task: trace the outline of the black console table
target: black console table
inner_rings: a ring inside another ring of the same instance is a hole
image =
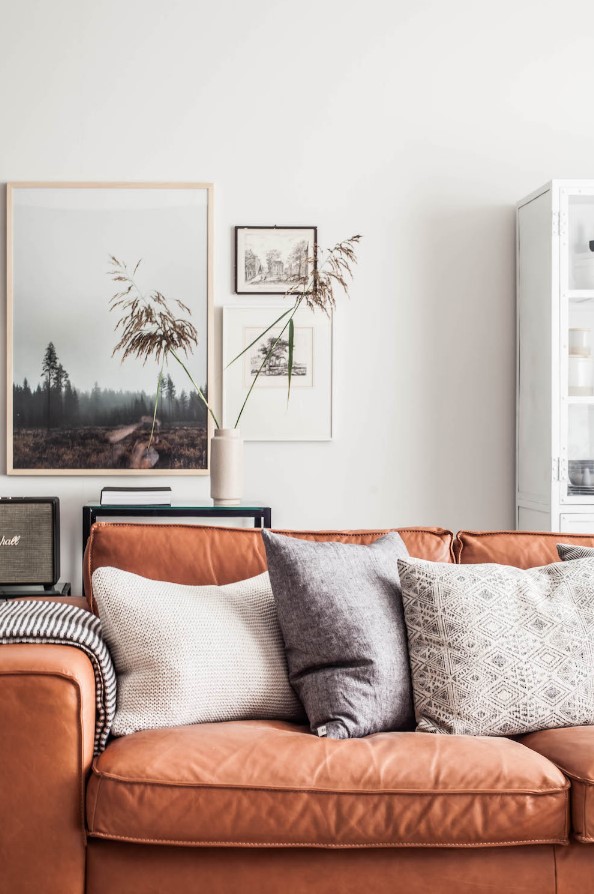
[[[11,598],[36,597],[40,597],[71,596],[71,586],[70,582],[59,582],[52,588],[46,589],[41,585],[5,585],[0,587],[0,601]]]
[[[252,518],[256,528],[271,528],[271,508],[255,502],[245,502],[236,506],[215,506],[211,501],[207,503],[201,503],[177,502],[171,505],[116,505],[104,505],[97,503],[91,503],[83,506],[83,525],[82,536],[84,552],[92,524],[100,517],[120,518],[124,519],[143,518],[225,518],[229,519],[238,518]]]

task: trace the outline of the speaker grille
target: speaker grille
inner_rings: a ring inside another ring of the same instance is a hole
[[[52,503],[0,504],[0,584],[12,584],[55,583],[53,514]]]

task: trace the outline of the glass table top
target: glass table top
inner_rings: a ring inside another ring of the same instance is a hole
[[[239,504],[233,505],[215,505],[212,500],[196,501],[184,501],[176,500],[170,504],[120,503],[115,504],[111,503],[107,504],[103,503],[95,502],[86,503],[85,506],[95,509],[100,509],[104,510],[109,509],[145,509],[154,510],[156,509],[165,511],[179,509],[196,510],[209,509],[216,510],[247,511],[245,510],[255,511],[270,508],[267,504],[259,501],[243,501]]]

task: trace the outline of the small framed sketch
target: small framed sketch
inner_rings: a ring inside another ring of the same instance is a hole
[[[301,282],[313,272],[315,263],[317,247],[317,227],[258,227],[237,226],[235,230],[236,239],[235,290],[237,294],[284,294],[292,287]]]
[[[258,370],[262,369],[240,419],[239,425],[243,439],[255,441],[307,441],[330,440],[332,436],[332,319],[324,314],[301,307],[294,318],[294,332],[293,367],[290,396],[288,400],[288,341],[282,333],[282,322],[258,338],[287,306],[249,307],[228,306],[223,309],[223,415],[226,425],[233,426]],[[229,366],[227,365],[249,345],[253,346]],[[277,345],[271,354],[270,349],[277,339]]]

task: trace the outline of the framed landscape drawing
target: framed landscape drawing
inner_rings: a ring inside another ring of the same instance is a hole
[[[160,366],[150,357],[145,364],[132,355],[123,360],[113,351],[123,331],[116,328],[122,308],[109,309],[116,291],[160,309],[155,295],[164,297],[197,331],[197,345],[181,356],[196,382],[208,396],[212,380],[212,184],[72,183],[13,183],[7,187],[7,470],[9,474],[132,475],[208,474],[209,419],[185,371],[171,358],[159,377]],[[114,283],[115,264],[125,265],[129,280]],[[160,393],[155,420],[153,416],[157,386]]]
[[[227,425],[233,425],[258,369],[262,369],[240,420],[241,433],[244,440],[261,441],[307,441],[330,440],[332,436],[332,319],[319,311],[315,313],[302,306],[294,317],[293,367],[290,396],[288,400],[288,339],[282,333],[282,323],[269,330],[261,339],[257,337],[272,324],[284,308],[278,306],[248,307],[228,306],[223,309],[223,415]],[[251,345],[244,355],[229,366],[231,360]]]
[[[305,276],[309,276],[314,268],[317,246],[317,227],[278,227],[235,227],[236,243],[235,290],[237,294],[284,294]]]

